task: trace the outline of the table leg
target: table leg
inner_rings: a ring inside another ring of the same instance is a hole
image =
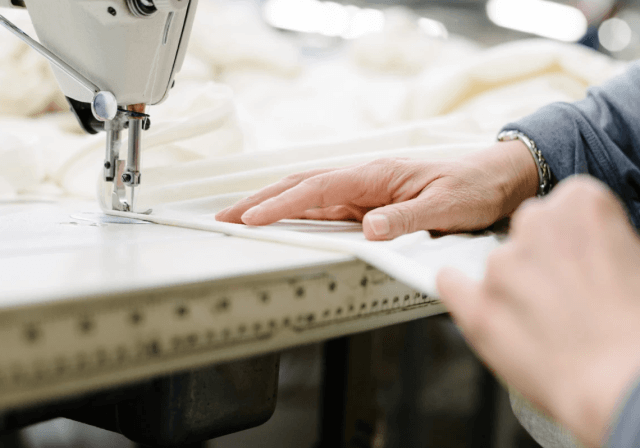
[[[332,340],[325,343],[324,352],[323,392],[321,402],[320,440],[317,448],[371,448],[375,437],[377,416],[376,383],[372,369],[373,335],[369,332],[349,337]]]

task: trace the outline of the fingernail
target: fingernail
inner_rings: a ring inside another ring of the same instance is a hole
[[[256,206],[246,211],[241,217],[242,221],[245,221],[246,219],[250,219],[249,220],[255,216],[259,211],[260,206]]]
[[[373,231],[376,236],[382,236],[387,235],[390,231],[390,225],[389,220],[386,216],[382,215],[368,215],[368,220],[371,227]]]

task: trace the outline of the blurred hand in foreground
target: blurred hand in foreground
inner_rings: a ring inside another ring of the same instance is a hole
[[[371,240],[385,240],[420,230],[435,230],[443,232],[453,232],[483,229],[513,212],[522,201],[535,195],[538,187],[538,175],[536,166],[527,148],[520,141],[500,142],[485,150],[452,160],[431,162],[407,159],[382,159],[368,163],[340,169],[313,170],[289,176],[224,210],[216,215],[216,220],[257,226],[270,224],[282,219],[354,220],[362,221],[365,236]]]
[[[562,182],[547,199],[527,201],[512,217],[509,241],[490,255],[484,279],[478,282],[453,269],[443,269],[438,276],[438,287],[444,301],[468,340],[485,360],[503,378],[553,417],[564,424],[589,446],[601,446],[617,404],[640,370],[640,242],[621,205],[604,185],[592,179],[581,177]]]

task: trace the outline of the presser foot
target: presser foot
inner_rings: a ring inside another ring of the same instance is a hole
[[[125,182],[130,179],[130,173],[125,170],[126,162],[122,160],[114,160],[115,171],[114,176],[111,181],[113,186],[113,190],[111,194],[111,204],[112,210],[117,211],[135,213],[148,215],[152,213],[152,208],[145,211],[135,211],[134,207],[135,203],[135,186],[129,186],[130,192],[130,198],[127,197],[127,186]]]
[[[142,130],[147,129],[150,122],[147,115],[143,113],[145,105],[136,105],[130,110],[119,109],[116,118],[105,125],[107,136],[106,155],[103,174],[106,181],[112,184],[111,201],[111,208],[115,211],[145,214],[151,214],[151,209],[140,212],[135,210],[135,197],[136,189],[140,184],[141,180],[140,167],[140,143]],[[128,157],[126,162],[120,159],[121,139],[121,131],[129,129]],[[129,191],[127,196],[127,186]]]

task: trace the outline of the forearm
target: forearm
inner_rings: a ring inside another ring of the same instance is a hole
[[[504,129],[521,131],[534,140],[544,156],[556,178],[560,180],[575,174],[589,174],[605,182],[625,203],[636,227],[640,227],[640,204],[638,200],[638,191],[640,184],[640,64],[633,64],[626,73],[599,87],[591,89],[587,98],[572,104],[557,103],[544,107],[537,112],[516,122],[508,124]]]

